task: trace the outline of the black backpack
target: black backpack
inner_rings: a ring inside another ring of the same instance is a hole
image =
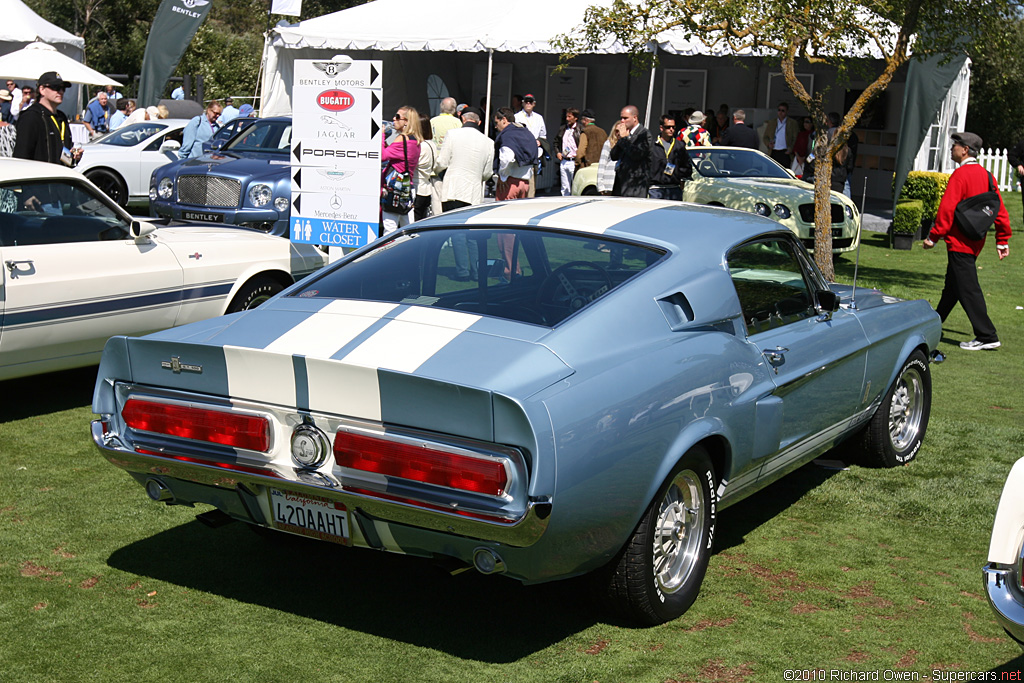
[[[999,212],[1001,203],[1000,196],[995,190],[994,179],[992,173],[988,172],[989,191],[965,199],[957,204],[954,214],[954,219],[963,234],[969,239],[976,241],[985,239]]]

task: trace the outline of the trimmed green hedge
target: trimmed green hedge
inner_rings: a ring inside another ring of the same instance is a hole
[[[923,202],[919,199],[903,199],[896,203],[894,214],[892,228],[893,234],[915,234],[921,226],[923,207]]]
[[[948,183],[949,174],[936,172],[916,171],[911,171],[908,175],[900,194],[900,201],[911,199],[922,200],[922,218],[926,220],[934,220],[942,196]]]

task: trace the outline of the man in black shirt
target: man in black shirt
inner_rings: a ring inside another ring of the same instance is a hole
[[[733,124],[724,130],[719,142],[723,146],[745,147],[753,149],[758,149],[759,145],[758,137],[756,132],[745,124],[745,113],[743,109],[738,109],[733,112]]]
[[[64,90],[72,84],[64,81],[58,73],[50,71],[41,75],[38,81],[38,97],[36,102],[19,113],[17,124],[17,137],[13,157],[62,164],[73,166],[80,160],[82,152],[81,148],[72,150],[73,145],[69,122],[65,114],[58,109],[63,100]]]
[[[676,140],[676,119],[667,113],[660,118],[660,136],[653,142],[652,151],[651,185],[649,191],[649,198],[681,201],[683,183],[692,177],[692,163],[685,144]]]

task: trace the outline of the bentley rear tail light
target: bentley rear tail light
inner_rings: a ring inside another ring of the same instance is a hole
[[[447,450],[440,444],[409,443],[384,439],[340,430],[334,440],[334,453],[338,466],[442,486],[469,492],[498,496],[504,495],[508,486],[508,473],[504,461]]]
[[[127,425],[133,429],[219,444],[237,448],[261,452],[268,451],[270,439],[269,421],[262,417],[219,410],[133,399],[126,402],[121,414]]]

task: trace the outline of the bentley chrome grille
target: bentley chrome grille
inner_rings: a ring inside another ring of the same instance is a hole
[[[214,176],[198,175],[183,175],[178,177],[178,199],[181,203],[215,207],[238,207],[240,200],[241,185],[239,180]]]
[[[801,204],[798,208],[801,220],[806,223],[814,224],[814,216],[815,206],[812,202],[808,204]],[[831,204],[831,223],[843,223],[846,219],[845,213],[842,205],[836,204]]]

